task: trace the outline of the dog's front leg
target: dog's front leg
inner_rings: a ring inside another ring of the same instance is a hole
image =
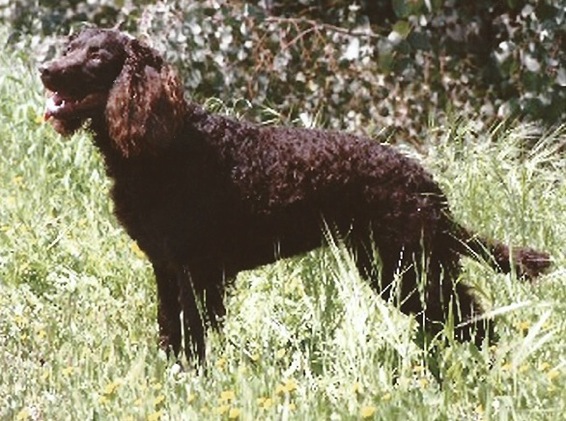
[[[157,284],[158,304],[159,344],[162,349],[166,352],[169,358],[172,351],[175,358],[178,358],[181,347],[181,322],[180,317],[181,311],[180,294],[179,285],[176,272],[170,268],[165,264],[157,263],[153,263],[154,270]]]
[[[194,265],[183,267],[178,276],[181,306],[183,313],[184,336],[185,352],[188,360],[191,361],[196,357],[199,363],[204,363],[206,350],[205,340],[207,327],[219,328],[225,314],[224,297],[224,279],[223,272],[211,263],[210,264]]]

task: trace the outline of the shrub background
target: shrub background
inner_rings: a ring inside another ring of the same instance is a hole
[[[341,2],[272,2],[268,4],[191,2],[146,7],[141,3],[47,3],[1,1],[0,42],[16,46],[0,50],[0,335],[0,420],[119,419],[125,420],[228,419],[537,420],[562,419],[566,409],[566,361],[564,357],[566,329],[565,247],[566,230],[565,125],[548,131],[538,123],[507,122],[483,129],[492,119],[478,109],[448,102],[446,107],[433,105],[446,91],[427,94],[421,73],[406,77],[396,71],[383,74],[379,43],[397,42],[393,31],[418,18],[399,18],[395,11],[402,2],[376,1],[377,14],[363,4],[357,10]],[[450,324],[428,350],[417,346],[414,320],[401,314],[390,304],[376,298],[356,272],[350,255],[339,245],[241,274],[231,295],[223,334],[211,334],[208,372],[176,371],[157,346],[155,284],[149,262],[114,220],[108,196],[109,182],[88,133],[64,140],[41,120],[44,98],[35,63],[52,54],[59,44],[54,36],[81,26],[85,17],[108,26],[121,19],[132,34],[147,34],[157,47],[183,66],[190,95],[201,101],[213,95],[225,100],[223,111],[258,118],[343,127],[375,133],[391,121],[391,132],[419,141],[427,138],[426,156],[419,157],[443,187],[458,219],[483,233],[516,244],[527,244],[552,252],[554,267],[536,284],[521,283],[512,275],[495,274],[485,266],[464,260],[466,280],[472,283],[490,311],[498,315],[498,345],[479,350],[470,344],[453,344]],[[394,65],[404,56],[397,49],[419,32],[415,25],[389,55]],[[499,87],[493,87],[490,95],[462,99],[487,105]],[[497,2],[517,14],[530,4]],[[556,68],[563,68],[563,45],[552,37],[560,61]],[[432,50],[422,53],[428,60],[447,61]],[[453,63],[468,66],[473,54],[461,51],[464,58]],[[292,55],[288,62],[274,70],[279,56]],[[549,77],[551,91],[560,95],[559,84]],[[431,67],[429,75],[454,76]],[[522,93],[521,80],[515,77],[511,86]],[[520,66],[512,68],[515,75],[530,74]],[[250,40],[246,58],[236,56]],[[476,94],[480,89],[469,82],[465,87]],[[381,86],[362,95],[363,86]],[[334,100],[346,103],[351,108],[340,108]],[[389,103],[394,114],[384,115]],[[509,60],[520,58],[518,48]],[[547,123],[563,123],[563,116]],[[468,7],[488,4],[478,0]]]
[[[216,97],[254,118],[264,120],[274,116],[265,106],[272,104],[278,119],[352,130],[417,142],[422,142],[423,128],[433,123],[440,126],[454,118],[474,119],[479,127],[510,118],[522,118],[548,125],[564,122],[566,115],[566,6],[562,0],[511,0],[494,2],[490,0],[387,0],[352,2],[341,0],[269,0],[248,2],[211,0],[201,1],[180,0],[154,4],[144,1],[41,1],[22,0],[1,5],[2,19],[13,27],[9,43],[43,48],[37,54],[40,59],[51,56],[55,51],[44,38],[67,33],[86,21],[111,27],[118,22],[135,35],[144,36],[182,71],[190,95],[198,99]]]

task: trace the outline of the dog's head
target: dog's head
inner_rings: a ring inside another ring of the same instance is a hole
[[[110,91],[116,79],[121,72],[125,62],[127,45],[132,41],[129,37],[115,30],[90,28],[83,31],[70,39],[62,55],[40,67],[41,79],[49,94],[46,106],[45,119],[50,121],[58,132],[64,135],[69,135],[79,128],[86,119],[104,112]]]
[[[49,92],[45,117],[60,134],[69,135],[81,127],[87,119],[99,117],[104,123],[104,135],[108,135],[114,147],[127,157],[158,150],[173,139],[182,123],[186,104],[183,97],[183,88],[172,68],[164,63],[160,55],[153,49],[132,37],[114,29],[99,29],[89,28],[70,39],[62,56],[47,63],[40,68],[42,82]]]

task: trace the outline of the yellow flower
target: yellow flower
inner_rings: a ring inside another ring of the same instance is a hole
[[[297,388],[297,384],[295,380],[293,379],[287,379],[283,384],[284,388],[287,393],[290,393],[296,390]]]
[[[20,327],[24,327],[22,326],[27,325],[26,320],[22,315],[15,315],[14,318],[14,322]]]
[[[272,407],[273,405],[273,401],[271,398],[267,398],[263,397],[265,398],[259,398],[258,401],[259,406],[263,408],[264,409],[268,409]]]
[[[153,413],[149,415],[148,414],[147,421],[157,421],[161,419],[162,413],[161,411],[157,411]]]
[[[158,406],[165,401],[165,396],[161,394],[162,395],[158,395],[154,400],[154,406]]]
[[[419,383],[421,388],[425,388],[427,387],[429,383],[428,379],[427,379],[423,377],[419,379]]]
[[[391,400],[392,396],[391,393],[385,393],[382,397],[381,399],[384,401],[388,401]]]
[[[106,385],[103,390],[102,393],[104,396],[109,396],[113,394],[117,389],[120,386],[121,382],[120,380],[116,380]]]
[[[548,380],[552,381],[553,380],[557,378],[560,374],[558,370],[553,369],[548,372],[547,375]]]
[[[288,405],[288,409],[291,411],[295,410],[296,408],[296,404],[294,403],[289,403]]]
[[[508,371],[512,368],[512,364],[510,363],[506,363],[502,365],[501,368],[502,371]]]
[[[222,415],[228,412],[230,408],[229,405],[225,405],[227,404],[223,405],[222,405],[216,408],[216,412],[220,415]]]
[[[227,402],[231,401],[235,399],[235,393],[231,390],[227,390],[222,392],[221,391],[220,400],[223,402]]]
[[[361,394],[362,392],[362,386],[359,382],[355,382],[352,387],[352,391],[356,394]]]
[[[22,421],[27,420],[29,419],[31,415],[29,410],[27,408],[23,408],[17,415],[16,418],[17,421]]]
[[[226,365],[227,360],[224,358],[219,358],[216,362],[215,364],[218,369],[222,370]]]
[[[521,332],[525,332],[529,330],[530,326],[530,322],[526,321],[521,322],[517,323],[517,329]]]
[[[426,370],[425,369],[423,366],[419,365],[413,367],[413,372],[418,373],[420,373]]]
[[[161,383],[158,382],[152,385],[153,390],[157,391],[162,389],[163,385],[162,387]]]
[[[277,351],[275,355],[276,359],[282,359],[285,355],[285,349],[283,348]]]
[[[276,386],[275,393],[277,395],[289,394],[297,389],[297,384],[295,380],[293,379],[288,379],[281,383]]]
[[[232,408],[229,410],[228,417],[230,419],[235,419],[239,417],[241,412],[240,409],[236,408]]]
[[[144,252],[142,251],[137,242],[132,242],[130,246],[131,249],[137,257],[141,258],[145,258],[146,256]]]
[[[371,417],[375,414],[376,410],[376,407],[374,406],[365,406],[361,408],[360,415],[363,419],[366,419]]]
[[[74,367],[72,366],[68,366],[62,369],[62,374],[66,376],[68,376],[72,374],[74,370]]]
[[[547,362],[542,362],[539,366],[539,368],[538,366],[539,371],[544,371],[548,369],[549,367],[550,369],[550,364]]]
[[[529,364],[527,363],[522,364],[519,368],[519,372],[522,373],[526,372],[529,368]]]

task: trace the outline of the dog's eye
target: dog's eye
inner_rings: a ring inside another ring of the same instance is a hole
[[[100,47],[96,46],[90,46],[88,49],[88,54],[90,58],[98,58],[100,54]]]

